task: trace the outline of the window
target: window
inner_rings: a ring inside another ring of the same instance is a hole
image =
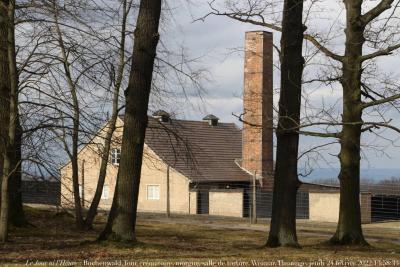
[[[119,165],[120,161],[121,151],[119,148],[113,148],[111,152],[111,163],[114,165]]]
[[[82,198],[82,185],[79,185],[79,197]]]
[[[150,200],[159,200],[160,198],[160,190],[159,185],[147,185],[147,199]]]
[[[103,190],[102,192],[101,199],[106,200],[110,199],[109,198],[109,186],[105,185],[104,187],[103,185]]]

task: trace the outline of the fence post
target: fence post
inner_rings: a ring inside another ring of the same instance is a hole
[[[83,160],[81,164],[81,185],[82,183],[81,188],[81,204],[84,209],[85,207],[85,172],[84,174],[85,170],[85,160]]]
[[[256,197],[257,190],[256,185],[257,187],[256,180],[256,176],[257,172],[255,171],[254,170],[253,180],[253,184],[252,189],[253,187],[252,198],[252,223],[255,224],[257,223],[257,207],[256,203],[257,199]]]
[[[167,167],[167,173],[166,190],[166,215],[168,219],[170,216],[170,168],[168,164]]]

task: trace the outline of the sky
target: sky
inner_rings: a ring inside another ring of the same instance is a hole
[[[210,16],[203,20],[194,20],[203,16],[210,11],[206,1],[199,1],[190,6],[176,4],[173,9],[174,18],[166,33],[167,37],[163,39],[168,45],[185,48],[186,53],[191,57],[200,58],[198,65],[203,67],[208,71],[207,79],[203,84],[206,91],[199,97],[188,89],[188,98],[176,105],[170,107],[178,118],[185,119],[201,120],[206,114],[213,114],[220,118],[222,122],[234,122],[240,127],[238,120],[232,113],[240,114],[243,109],[243,105],[241,97],[243,89],[243,52],[244,36],[246,31],[263,30],[271,31],[262,27],[239,22],[220,16]],[[390,139],[396,141],[400,138],[397,133],[384,130],[383,139],[370,134],[365,135],[362,142],[369,145],[363,149],[362,162],[362,168],[369,169],[389,168],[394,169],[399,168],[398,163],[400,156],[399,142],[391,143]],[[341,99],[341,91],[339,86],[332,87],[324,86],[311,88],[310,98],[313,105],[331,104]],[[338,166],[338,160],[335,156],[339,151],[339,145],[333,145],[323,152],[325,160],[317,156],[312,166],[323,168],[334,168]],[[383,73],[393,73],[398,67],[399,55],[395,54],[389,58],[381,59],[378,63]],[[326,13],[317,13],[313,24],[309,26],[309,31],[315,31],[329,27],[333,28],[326,18]],[[308,137],[301,137],[301,151],[307,150],[316,144],[332,142],[334,140],[324,140]],[[344,15],[342,7],[328,4],[327,8],[336,12],[330,12],[332,20],[340,20]],[[342,53],[340,44],[343,37],[338,37],[331,34],[331,48],[338,52]],[[274,67],[274,88],[278,93],[279,85],[279,70]],[[400,114],[396,111],[391,111],[388,115],[395,123]],[[279,33],[274,32],[274,43],[278,46],[280,37]],[[314,68],[308,68],[306,73],[311,75],[320,71]],[[274,94],[274,103],[278,102],[278,95]],[[342,1],[335,1],[339,6]],[[371,1],[372,6],[377,2]],[[341,26],[340,22],[334,25]]]

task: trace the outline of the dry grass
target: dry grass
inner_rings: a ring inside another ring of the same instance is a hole
[[[372,225],[365,228],[372,247],[368,248],[354,248],[332,247],[324,243],[334,229],[332,224],[312,224],[305,222],[299,223],[299,238],[303,248],[299,249],[284,248],[270,249],[263,247],[267,236],[265,223],[250,227],[242,220],[229,220],[225,219],[213,220],[196,217],[176,217],[172,219],[166,219],[161,216],[147,216],[139,218],[137,231],[139,243],[135,245],[107,242],[99,243],[94,241],[104,223],[104,216],[97,221],[94,232],[77,231],[74,226],[73,218],[66,214],[57,214],[52,211],[42,211],[30,209],[28,213],[30,221],[36,226],[24,229],[11,229],[11,242],[0,246],[0,263],[40,264],[46,262],[50,265],[57,260],[66,260],[65,264],[85,265],[84,260],[97,261],[111,264],[112,262],[124,265],[126,260],[131,264],[142,264],[135,266],[157,266],[142,263],[148,261],[163,261],[165,266],[169,262],[195,261],[204,263],[210,260],[223,261],[225,266],[229,261],[233,265],[238,261],[235,266],[256,266],[251,264],[251,260],[258,260],[263,261],[265,266],[270,263],[279,266],[278,260],[289,262],[297,261],[299,267],[301,262],[308,263],[312,261],[322,260],[325,264],[315,266],[327,266],[330,260],[336,266],[342,266],[362,263],[365,267],[367,262],[358,262],[362,260],[398,260],[400,266],[400,244],[389,242],[400,235],[396,228],[379,228],[380,233]],[[385,262],[375,262],[371,261],[371,266],[379,266]]]

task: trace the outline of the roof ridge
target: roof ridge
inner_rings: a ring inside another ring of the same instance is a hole
[[[206,122],[202,120],[186,119],[175,118],[171,118],[171,121],[176,121],[191,122],[202,123],[206,124]],[[218,122],[218,125],[222,124],[229,125],[233,125],[237,127],[239,126],[234,122]],[[122,119],[124,116],[124,114],[119,114],[121,115],[117,115]],[[157,120],[156,118],[150,115],[147,115],[150,117],[156,120]],[[239,127],[238,129],[240,129]]]

